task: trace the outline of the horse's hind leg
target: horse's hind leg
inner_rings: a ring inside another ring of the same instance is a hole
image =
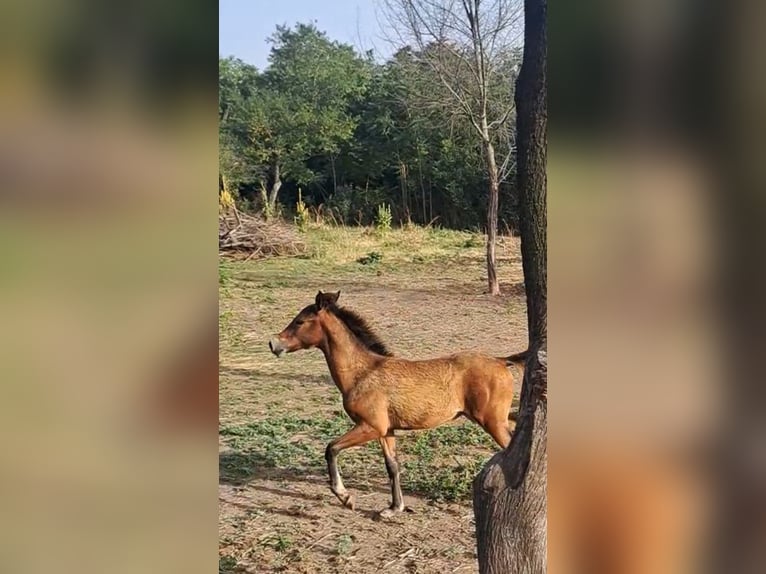
[[[395,437],[391,434],[379,439],[384,454],[386,467],[391,486],[392,494],[392,503],[390,508],[384,510],[379,514],[384,518],[392,515],[396,512],[401,512],[404,508],[403,498],[401,489],[399,464],[396,455],[395,445],[396,441]]]
[[[507,408],[503,406],[502,408],[494,408],[493,412],[487,413],[477,421],[492,437],[501,448],[505,448],[511,442],[512,431],[515,426],[514,422],[508,420]]]
[[[500,406],[492,407],[485,404],[483,410],[473,408],[464,412],[464,416],[470,420],[480,425],[495,441],[501,448],[505,448],[510,442],[511,438],[511,432],[516,424],[508,420],[508,409],[504,406],[501,408]]]
[[[504,419],[492,419],[486,422],[481,425],[492,437],[499,446],[504,449],[511,442],[511,430],[507,419],[503,418]]]
[[[328,444],[325,453],[331,484],[331,490],[345,506],[353,510],[355,502],[353,495],[348,493],[343,483],[338,467],[337,459],[340,451],[353,447],[362,445],[380,436],[374,429],[362,422],[340,437]]]

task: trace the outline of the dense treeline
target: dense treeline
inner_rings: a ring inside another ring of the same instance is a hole
[[[307,206],[319,207],[350,224],[371,222],[380,203],[388,203],[397,222],[437,223],[446,227],[484,229],[486,222],[488,188],[481,143],[472,132],[469,120],[449,103],[452,95],[424,61],[423,54],[411,48],[401,49],[385,63],[377,64],[369,54],[359,55],[352,47],[331,41],[312,25],[298,25],[293,28],[279,27],[273,37],[268,69],[261,71],[235,58],[219,60],[220,191],[227,190],[244,206],[258,209],[295,208],[299,188]],[[494,144],[503,167],[500,191],[500,231],[517,228],[513,138],[498,136]],[[497,75],[498,81],[491,86],[492,101],[504,106],[513,100],[512,81],[519,64],[520,52],[512,49],[504,56],[504,73]],[[429,45],[426,49],[455,52],[454,46]],[[457,61],[454,73],[463,73]]]

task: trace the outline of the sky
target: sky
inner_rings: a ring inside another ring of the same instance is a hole
[[[261,69],[266,67],[270,46],[266,39],[274,33],[277,25],[314,22],[319,29],[326,32],[330,39],[350,44],[360,51],[374,49],[378,57],[386,57],[391,51],[382,39],[373,0],[219,0],[219,55],[223,57],[234,56]]]

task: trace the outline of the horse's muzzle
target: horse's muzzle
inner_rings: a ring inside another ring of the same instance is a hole
[[[274,337],[269,340],[269,348],[274,355],[278,357],[287,350],[279,339]]]

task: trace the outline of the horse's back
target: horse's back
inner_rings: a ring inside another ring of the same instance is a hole
[[[379,378],[393,383],[408,379],[417,380],[421,386],[425,381],[431,381],[439,386],[453,386],[461,379],[467,376],[476,377],[497,377],[504,378],[509,373],[506,367],[505,359],[491,356],[478,352],[457,352],[451,355],[437,358],[417,360],[410,360],[392,357],[388,358],[379,365],[377,372],[371,373],[374,378]]]
[[[504,359],[488,355],[484,353],[471,351],[466,351],[453,354],[449,358],[456,363],[467,368],[499,369],[505,366],[505,362]]]
[[[393,357],[382,359],[356,386],[349,394],[347,409],[364,413],[369,417],[373,411],[381,415],[386,412],[389,428],[412,429],[433,427],[448,421],[461,413],[469,415],[502,403],[502,408],[507,412],[513,396],[513,378],[502,359],[475,352],[464,352],[438,358],[423,360],[409,360]]]
[[[415,367],[411,372],[431,373],[431,376],[415,376],[412,380],[421,390],[421,394],[428,389],[433,393],[439,393],[445,398],[450,395],[452,404],[459,404],[468,407],[472,404],[490,402],[510,402],[513,396],[514,376],[507,367],[505,359],[491,356],[478,352],[469,352],[456,353],[442,358],[410,362],[411,367]]]

